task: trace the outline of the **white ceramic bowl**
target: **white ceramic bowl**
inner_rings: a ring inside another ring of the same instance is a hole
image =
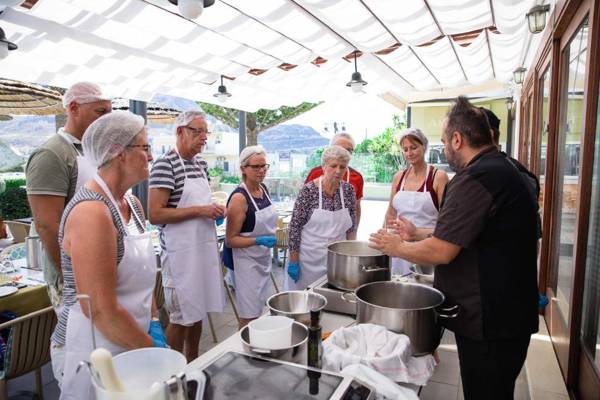
[[[268,315],[252,321],[248,324],[250,344],[254,347],[268,350],[285,348],[291,346],[292,336],[292,331],[293,319],[281,316],[272,316]]]

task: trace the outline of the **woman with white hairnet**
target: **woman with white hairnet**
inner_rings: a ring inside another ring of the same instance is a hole
[[[356,196],[353,186],[344,180],[350,159],[350,153],[345,149],[339,146],[330,146],[324,150],[321,159],[323,170],[323,175],[308,183],[302,188],[295,203],[289,230],[289,246],[290,256],[284,284],[285,290],[302,290],[327,273],[327,245],[333,242],[343,240],[352,240],[356,238]]]
[[[66,354],[61,399],[93,399],[89,374],[83,371],[77,374],[76,369],[80,361],[87,360],[95,346],[107,349],[114,355],[130,349],[166,345],[156,314],[152,295],[156,277],[156,261],[150,236],[145,231],[145,218],[138,200],[127,192],[131,187],[149,176],[148,163],[152,160],[144,119],[126,111],[116,111],[98,119],[89,126],[83,138],[84,153],[90,162],[98,168],[95,177],[80,189],[66,207],[60,226],[59,238],[64,279],[64,307],[53,336],[64,336]],[[90,310],[93,316],[95,345],[90,332]]]
[[[228,200],[225,255],[231,250],[231,263],[226,263],[229,268],[233,268],[236,286],[235,294],[240,320],[240,328],[261,315],[269,290],[271,266],[271,255],[270,250],[276,243],[275,231],[277,226],[278,214],[271,200],[266,186],[262,183],[265,178],[269,168],[266,157],[266,153],[262,146],[248,146],[240,154],[240,167],[243,182],[233,191]]]
[[[410,128],[401,133],[399,141],[408,167],[397,172],[393,178],[389,203],[385,218],[385,224],[388,228],[395,229],[404,239],[409,241],[420,240],[433,232],[439,212],[439,207],[448,178],[445,172],[427,164],[425,160],[425,154],[428,143],[427,138],[419,128]],[[392,274],[403,275],[409,273],[411,264],[410,262],[397,258],[392,258]]]

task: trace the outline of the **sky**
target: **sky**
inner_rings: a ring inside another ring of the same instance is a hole
[[[392,116],[396,114],[402,116],[404,112],[378,97],[364,93],[360,94],[351,93],[345,98],[334,101],[328,101],[313,109],[289,121],[284,124],[298,124],[311,126],[325,137],[331,137],[333,133],[333,122],[337,122],[339,128],[344,125],[347,133],[351,134],[358,144],[367,137],[371,138],[378,135],[386,128],[392,126]],[[324,131],[325,126],[329,127],[329,132]]]

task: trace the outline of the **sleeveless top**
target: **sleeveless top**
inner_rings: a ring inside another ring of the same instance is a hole
[[[117,209],[106,197],[83,186],[75,195],[67,205],[64,211],[60,224],[58,237],[61,249],[61,265],[64,284],[63,293],[64,307],[58,317],[58,321],[51,339],[53,343],[64,345],[66,340],[66,332],[68,316],[70,307],[77,302],[77,293],[71,258],[64,251],[63,244],[65,223],[68,216],[75,206],[80,203],[86,201],[102,201],[109,209],[114,225],[117,230],[117,266],[120,262],[124,253],[124,248],[123,239],[126,227],[123,226]],[[137,215],[143,221],[143,214],[133,196],[128,194],[129,203],[132,207],[131,211]],[[138,230],[141,234],[145,231],[145,227],[140,225],[137,218],[131,215],[130,219],[134,220]]]
[[[246,216],[241,228],[240,233],[248,232],[252,232],[254,230],[255,220],[255,215],[254,215],[256,211],[253,204],[247,191],[242,188],[243,187],[238,186],[230,195],[228,199],[227,204],[228,205],[233,195],[237,193],[241,193],[245,197],[248,207],[247,206]],[[266,195],[261,198],[252,197],[254,200],[260,211],[271,204]],[[269,192],[265,185],[261,184],[261,188],[263,189],[266,194],[270,196]]]
[[[230,195],[227,202],[227,206],[235,193],[241,193],[245,198],[248,205],[244,221],[241,228],[240,233],[251,232],[254,230],[255,222],[255,212],[257,211],[254,206],[247,191],[240,186],[238,186]],[[234,263],[232,249],[223,242],[223,248],[222,259],[225,266],[233,271],[234,268]],[[253,198],[260,211],[272,204],[271,203],[265,194],[262,198]],[[260,184],[261,187],[268,196],[269,192],[264,184]]]
[[[415,191],[420,192],[418,191],[425,192],[425,191],[429,192],[433,203],[436,209],[439,211],[439,205],[438,196],[435,189],[433,185],[434,179],[438,169],[429,164],[427,176],[425,182]],[[397,193],[402,187],[403,182],[407,174],[411,167],[404,170],[399,181],[395,191]]]

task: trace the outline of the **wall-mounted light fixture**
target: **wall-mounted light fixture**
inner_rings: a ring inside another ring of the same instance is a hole
[[[199,17],[202,13],[204,9],[213,5],[216,0],[167,0],[172,4],[177,5],[179,9],[180,15],[187,19],[195,19]]]
[[[0,27],[0,59],[3,59],[7,57],[9,51],[15,50],[19,47],[17,45],[9,41],[6,37],[4,30]]]
[[[218,92],[213,95],[215,97],[221,102],[225,102],[228,98],[232,96],[232,94],[227,92],[227,90],[223,82],[223,75],[221,75],[221,84],[218,88]]]
[[[357,67],[357,55],[358,51],[356,49],[354,52],[354,58],[355,72],[353,72],[351,76],[351,80],[346,84],[347,87],[351,87],[352,91],[357,93],[361,92],[363,86],[367,85],[367,82],[363,80],[361,74],[358,72]]]
[[[513,79],[516,84],[521,84],[524,82],[525,76],[527,69],[523,67],[519,67],[513,71]]]
[[[506,100],[506,105],[509,117],[510,118],[512,118],[514,115],[514,109],[515,103],[513,98],[512,97],[508,97]]]
[[[546,15],[550,9],[550,5],[546,4],[547,5],[537,5],[531,8],[526,15],[528,22],[528,26],[531,33],[535,34],[539,33],[543,31],[546,25]]]

